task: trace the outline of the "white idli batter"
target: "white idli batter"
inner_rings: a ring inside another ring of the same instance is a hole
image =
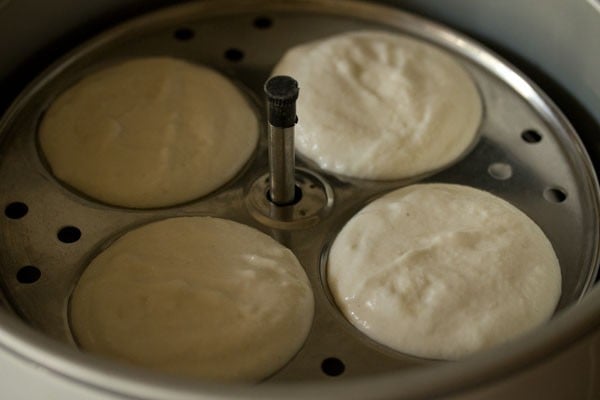
[[[329,254],[327,276],[329,287],[340,309],[351,323],[371,338],[395,350],[426,358],[456,359],[507,341],[532,329],[550,318],[558,302],[561,291],[561,273],[557,258],[550,243],[538,226],[521,211],[498,197],[470,187],[446,184],[422,184],[406,187],[388,194],[365,207],[347,223],[336,238]]]
[[[47,111],[40,126],[39,137],[41,148],[55,176],[80,191],[103,202],[124,207],[141,208],[164,207],[192,200],[207,194],[229,181],[245,164],[255,149],[258,139],[258,120],[248,102],[236,87],[223,76],[208,68],[165,56],[130,60],[89,75],[68,89],[55,100]]]
[[[375,31],[362,31],[342,34],[289,49],[273,71],[273,75],[289,75],[298,80],[301,92],[297,105],[299,120],[296,130],[296,149],[325,170],[346,176],[367,179],[386,180],[410,177],[440,168],[459,158],[474,141],[482,113],[481,101],[473,80],[454,57],[434,46],[402,35]]]
[[[310,329],[313,313],[313,294],[305,272],[292,252],[258,230],[227,220],[206,217],[171,218],[127,232],[95,258],[83,273],[70,301],[70,323],[78,344],[85,350],[165,373],[218,381],[257,381],[275,372],[294,356],[303,343]]]

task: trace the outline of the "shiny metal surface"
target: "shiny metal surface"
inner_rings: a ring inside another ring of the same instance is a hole
[[[305,168],[296,168],[295,173],[295,183],[301,193],[298,200],[288,206],[279,206],[270,201],[268,193],[270,186],[270,174],[266,174],[251,181],[244,193],[244,199],[248,213],[257,221],[266,227],[275,228],[272,234],[277,239],[279,234],[278,230],[282,231],[304,229],[317,225],[328,217],[334,204],[334,192],[332,188],[323,177]]]
[[[289,76],[276,76],[268,79],[264,86],[267,103],[268,136],[269,178],[270,186],[268,193],[269,200],[277,206],[287,206],[299,201],[302,194],[301,189],[296,187],[295,170],[295,154],[294,127],[298,119],[296,113],[296,103],[299,93],[298,82]]]
[[[52,98],[86,73],[126,57],[167,54],[213,65],[257,94],[272,67],[287,46],[342,31],[367,28],[398,30],[441,45],[459,57],[477,82],[487,110],[480,130],[481,138],[470,154],[449,168],[418,180],[464,183],[490,191],[520,207],[542,227],[556,248],[565,278],[559,310],[572,306],[590,285],[598,259],[598,193],[593,169],[572,128],[550,102],[519,73],[471,41],[437,25],[399,12],[351,2],[306,1],[294,2],[231,2],[225,8],[222,1],[192,4],[137,20],[109,33],[69,56],[35,84],[8,113],[0,128],[3,134],[0,162],[0,181],[5,189],[0,195],[3,204],[21,201],[29,205],[29,213],[19,220],[1,219],[0,257],[2,290],[17,313],[37,330],[65,342],[70,341],[66,315],[69,293],[88,260],[115,237],[134,226],[161,218],[179,215],[214,215],[244,222],[273,235],[293,249],[306,269],[315,290],[317,308],[313,329],[305,345],[295,359],[269,381],[328,379],[318,367],[325,357],[337,357],[346,364],[346,377],[370,377],[385,371],[420,372],[445,368],[443,364],[404,356],[377,345],[352,329],[328,298],[322,275],[322,256],[338,230],[349,217],[372,198],[413,181],[383,182],[349,181],[326,174],[321,175],[333,189],[335,202],[325,217],[310,227],[291,231],[269,225],[254,217],[247,207],[247,185],[266,172],[266,147],[263,140],[246,172],[215,193],[197,201],[167,209],[144,211],[112,208],[77,195],[53,178],[36,151],[35,136],[37,122]],[[88,364],[92,359],[60,347],[53,348],[36,336],[25,334],[18,324],[5,324],[0,332],[0,345],[15,344],[15,331],[25,340],[13,346],[30,357],[46,353],[35,346],[53,349],[52,363],[61,352],[66,357],[61,366],[62,372],[72,377],[80,367],[80,379],[97,379],[111,365],[95,361],[99,372]],[[43,273],[39,281],[25,285],[14,279],[23,265],[36,265]],[[68,244],[57,241],[56,232],[65,225],[81,228],[81,240]],[[175,391],[176,382],[161,379],[163,398],[189,398],[186,385]],[[497,179],[486,172],[494,162],[509,165],[513,174],[507,179]],[[244,51],[245,59],[235,64],[223,57],[224,51],[234,46]],[[195,39],[184,42],[174,39],[173,32],[182,27],[195,30]],[[254,19],[265,14],[275,22],[265,31],[252,26]],[[564,201],[547,201],[543,194],[551,189],[567,195]],[[520,134],[533,129],[543,137],[539,142],[526,142]],[[439,373],[438,391],[448,386],[448,373]],[[559,340],[556,331],[539,330],[538,336]],[[530,342],[523,341],[514,348],[527,353]],[[299,164],[311,172],[316,168],[301,158]],[[259,51],[267,41],[271,46],[271,52]],[[122,377],[145,380],[124,371]],[[116,379],[119,390],[128,385],[121,379]],[[134,384],[129,388],[134,392],[140,388]],[[546,348],[537,344],[538,353]]]
[[[268,148],[270,184],[269,194],[272,201],[277,205],[284,206],[293,203],[296,197],[295,164],[294,127],[275,127],[269,123],[268,132]]]

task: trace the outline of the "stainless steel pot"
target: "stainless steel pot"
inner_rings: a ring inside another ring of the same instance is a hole
[[[288,397],[295,398],[428,398],[434,396],[469,398],[494,398],[543,396],[547,398],[597,398],[600,393],[600,288],[596,284],[579,303],[570,303],[545,327],[512,344],[479,355],[459,363],[442,363],[420,368],[366,375],[344,380],[333,378],[292,382],[277,382],[252,387],[207,385],[145,373],[80,353],[46,337],[5,312],[0,312],[0,356],[3,388],[8,398],[23,399],[50,397],[104,399],[122,398],[153,399]],[[432,2],[405,2],[401,5],[433,16],[462,28],[476,36],[489,40],[501,50],[508,47],[507,54],[542,84],[571,120],[581,135],[593,160],[597,159],[600,113],[598,105],[600,86],[600,61],[590,38],[589,51],[581,52],[573,46],[564,45],[560,50],[566,57],[557,57],[551,50],[576,33],[595,34],[600,28],[594,2],[548,2],[545,10],[510,2],[501,3],[456,1],[451,5]],[[0,63],[0,75],[5,83],[9,78],[14,95],[32,75],[37,75],[40,69],[25,61],[23,65],[30,67],[20,71],[15,67],[25,58],[32,60],[26,49],[36,49],[46,41],[42,36],[23,41],[14,33],[10,36],[2,36],[15,57]],[[0,2],[0,18],[10,19],[13,29],[22,29],[17,22],[24,3]],[[577,18],[577,25],[561,24],[561,33],[552,40],[543,40],[556,28],[540,22],[567,19],[570,14]],[[111,4],[98,2],[88,5],[99,9],[78,8],[76,14],[110,9]],[[511,21],[515,28],[508,31],[493,28],[507,26],[495,21]],[[51,24],[42,19],[36,29],[51,29]],[[7,104],[12,100],[12,93],[1,99]],[[511,42],[522,33],[522,40]],[[74,15],[63,15],[67,20]],[[78,16],[72,23],[79,24]]]

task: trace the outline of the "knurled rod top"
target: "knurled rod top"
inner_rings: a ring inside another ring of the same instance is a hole
[[[296,100],[298,99],[299,91],[298,82],[289,76],[274,76],[267,81],[264,86],[264,90],[267,97],[268,107],[268,119],[270,124],[276,127],[287,128],[294,126],[297,122],[296,109]]]

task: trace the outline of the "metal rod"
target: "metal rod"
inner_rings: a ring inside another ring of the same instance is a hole
[[[268,135],[269,145],[270,191],[271,200],[278,205],[285,205],[294,202],[295,196],[295,181],[294,172],[295,168],[294,137],[294,128],[284,128],[276,127],[269,123],[269,131]]]
[[[294,203],[296,197],[295,170],[294,127],[297,121],[296,110],[296,102],[299,93],[298,84],[294,79],[288,76],[276,76],[267,81],[264,88],[267,97],[268,111],[268,144],[270,179],[270,200],[279,207]]]

